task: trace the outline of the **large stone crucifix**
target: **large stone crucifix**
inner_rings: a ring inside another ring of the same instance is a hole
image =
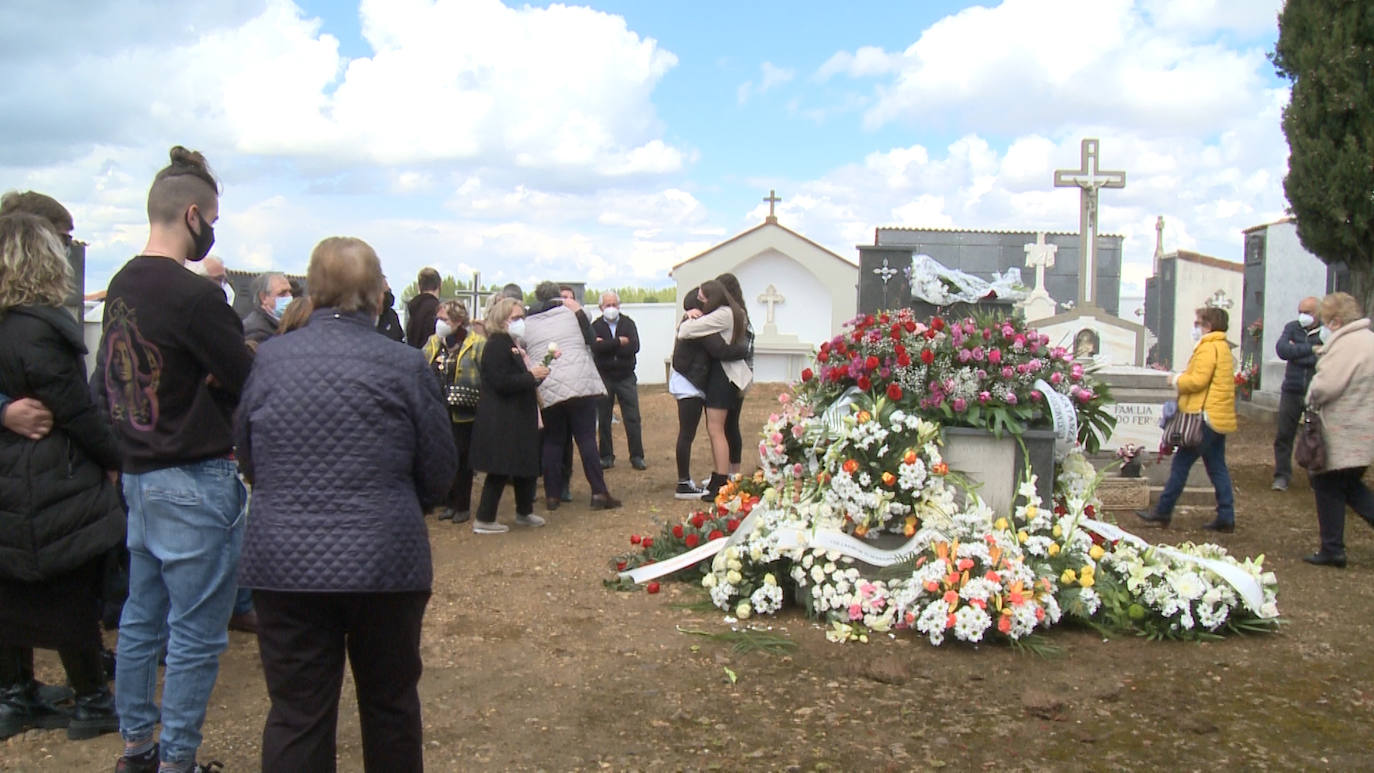
[[[1078,170],[1055,170],[1054,177],[1054,187],[1080,187],[1080,264],[1078,308],[1097,306],[1095,281],[1097,272],[1096,240],[1098,223],[1098,190],[1102,188],[1125,188],[1125,171],[1099,171],[1098,166],[1099,139],[1086,138],[1081,141],[1081,164]]]
[[[766,223],[777,223],[777,218],[775,214],[775,205],[783,200],[776,196],[775,190],[770,189],[770,195],[762,200],[769,203],[769,213],[766,219]]]

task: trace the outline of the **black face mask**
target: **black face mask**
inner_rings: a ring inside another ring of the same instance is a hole
[[[186,222],[194,243],[193,252],[187,259],[193,262],[197,262],[204,259],[209,253],[215,239],[213,226],[206,222],[197,209],[196,215],[200,229],[198,235],[190,226],[189,216]]]
[[[395,303],[395,297],[391,290],[386,290],[383,301],[383,310],[393,308]]]

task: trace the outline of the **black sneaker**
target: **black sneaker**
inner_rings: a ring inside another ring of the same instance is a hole
[[[67,727],[71,716],[57,707],[37,701],[29,684],[17,686],[12,686],[0,691],[0,741],[30,729],[55,729]]]
[[[689,480],[678,482],[675,492],[675,498],[681,500],[691,500],[700,499],[701,496],[706,493],[705,489],[698,486],[693,482]]]

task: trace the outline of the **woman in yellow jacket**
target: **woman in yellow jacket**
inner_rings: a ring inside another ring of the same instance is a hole
[[[1168,481],[1154,511],[1137,513],[1143,520],[1167,527],[1171,520],[1173,508],[1180,496],[1194,462],[1201,457],[1215,490],[1217,511],[1216,519],[1205,525],[1204,529],[1229,533],[1234,531],[1234,491],[1225,458],[1225,437],[1237,428],[1235,408],[1235,373],[1231,347],[1226,339],[1228,316],[1226,311],[1210,307],[1197,309],[1194,331],[1197,342],[1185,372],[1173,376],[1172,380],[1178,391],[1178,410],[1184,413],[1203,413],[1202,443],[1194,449],[1178,448],[1175,453]]]
[[[475,398],[465,405],[463,400],[450,399],[450,389],[455,385],[465,385],[474,395],[480,384],[479,366],[486,338],[471,329],[468,310],[460,300],[451,300],[441,303],[436,313],[435,332],[425,343],[422,353],[438,375],[449,409],[453,435],[459,462],[455,478],[447,497],[447,505],[437,519],[464,523],[470,518],[471,492],[474,475],[470,459],[470,446],[477,409]]]

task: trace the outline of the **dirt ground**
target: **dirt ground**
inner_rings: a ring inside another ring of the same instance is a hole
[[[1211,513],[1181,510],[1167,533],[1126,527],[1157,541],[1216,539],[1239,555],[1263,554],[1280,579],[1279,606],[1287,623],[1278,634],[1206,643],[1154,643],[1131,637],[1107,639],[1086,629],[1057,629],[1046,637],[1061,653],[1045,658],[999,646],[934,648],[911,634],[845,646],[827,643],[822,630],[792,610],[766,622],[798,644],[790,655],[736,654],[727,645],[677,630],[727,631],[721,615],[675,607],[702,598],[699,589],[669,583],[658,596],[603,589],[610,555],[626,550],[631,531],[654,532],[654,521],[689,513],[692,504],[673,500],[675,408],[662,387],[642,389],[649,471],[631,470],[618,429],[619,462],[607,478],[626,507],[607,513],[587,509],[587,484],[574,476],[575,501],[550,516],[547,528],[478,537],[467,527],[431,521],[436,583],[424,626],[422,691],[427,766],[431,770],[672,770],[1147,769],[1367,769],[1374,766],[1374,661],[1365,656],[1374,602],[1374,532],[1351,514],[1348,570],[1307,566],[1299,559],[1317,546],[1312,494],[1301,471],[1288,493],[1269,491],[1273,420],[1244,419],[1227,452],[1238,493],[1236,534],[1213,535],[1200,529]],[[233,632],[205,723],[201,760],[220,759],[231,773],[259,769],[258,746],[268,704],[254,638]],[[0,770],[110,770],[122,744],[116,735],[71,743],[62,731],[32,731],[0,744]],[[362,770],[356,707],[346,681],[338,736],[339,770]],[[776,390],[763,385],[746,401],[746,466],[751,469],[750,439],[771,408]],[[696,443],[693,469],[699,479],[710,470],[704,430]],[[40,678],[63,680],[54,654],[39,653]],[[515,513],[508,492],[500,518],[508,523]]]

